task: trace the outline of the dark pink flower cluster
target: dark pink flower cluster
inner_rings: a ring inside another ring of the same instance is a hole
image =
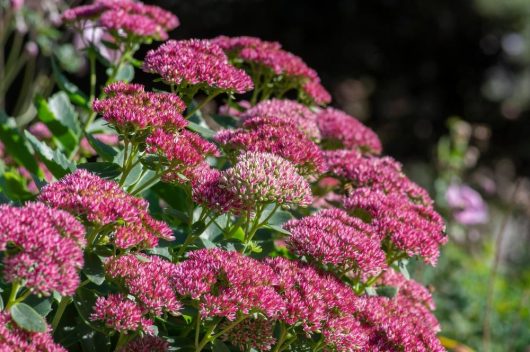
[[[377,233],[381,240],[389,239],[396,249],[404,252],[409,256],[420,255],[428,264],[435,265],[439,256],[439,247],[447,242],[447,238],[444,234],[444,223],[442,218],[432,207],[413,203],[406,197],[396,193],[388,194],[372,188],[364,187],[352,192],[344,201],[345,208],[354,211],[361,209],[369,214],[372,226],[377,229]]]
[[[96,99],[93,104],[93,109],[102,115],[104,119],[114,126],[120,134],[135,134],[142,130],[151,130],[156,128],[160,128],[173,131],[181,129],[187,126],[188,122],[183,118],[182,113],[186,108],[182,100],[176,95],[168,93],[150,92],[146,92],[143,85],[137,84],[130,84],[123,82],[116,82],[105,87],[104,92],[108,97],[104,99]]]
[[[237,129],[223,130],[217,133],[214,138],[219,143],[228,151],[240,151],[263,152],[274,154],[288,160],[296,166],[301,174],[319,174],[325,171],[325,165],[320,148],[305,135],[297,129],[297,126],[293,122],[273,117],[256,117],[245,119],[241,128]]]
[[[331,101],[331,97],[320,83],[320,80],[316,72],[312,69],[299,57],[282,49],[280,44],[276,42],[269,42],[253,37],[232,37],[220,36],[212,40],[212,41],[220,46],[231,57],[237,57],[238,59],[251,64],[260,65],[269,69],[275,74],[281,76],[287,80],[294,81],[289,84],[298,83],[298,88],[302,90],[311,100],[318,104],[326,104]]]
[[[221,337],[223,340],[228,341],[242,351],[256,350],[259,351],[268,351],[272,349],[276,341],[274,337],[274,327],[275,321],[262,319],[255,319],[251,318],[245,320],[238,324],[236,328],[232,329],[227,333]],[[226,322],[219,327],[222,329],[230,323]]]
[[[173,263],[162,259],[156,256],[145,257],[145,256],[130,254],[125,256],[113,257],[105,263],[106,274],[111,278],[119,281],[129,294],[135,297],[136,301],[147,311],[155,315],[161,315],[165,311],[176,316],[182,307],[181,303],[177,300],[174,286],[172,280],[176,267]]]
[[[155,325],[153,321],[145,317],[145,311],[135,302],[129,298],[121,294],[109,294],[107,297],[99,296],[93,308],[93,312],[90,316],[90,320],[95,321],[101,321],[107,327],[122,333],[133,332],[137,332],[141,331],[148,334],[153,334],[152,326]]]
[[[192,183],[192,197],[194,202],[211,210],[217,213],[227,213],[238,214],[245,210],[252,210],[250,209],[246,209],[241,200],[234,194],[227,189],[222,187],[221,182],[221,171],[210,167],[209,165],[204,165],[201,167],[196,169],[200,173],[194,178],[196,181]]]
[[[117,38],[128,36],[151,38],[158,40],[166,40],[168,36],[167,32],[172,30],[179,26],[179,20],[175,15],[156,6],[148,5],[132,0],[97,0],[92,4],[79,6],[66,10],[63,15],[63,19],[68,22],[96,21],[96,26],[101,27],[110,32]]]
[[[147,335],[142,337],[138,337],[128,343],[122,348],[118,352],[165,352],[169,351],[169,345],[167,341],[159,337]]]
[[[219,46],[208,40],[191,39],[178,41],[172,40],[166,42],[156,49],[148,52],[145,58],[143,67],[146,72],[155,73],[161,76],[166,83],[185,87],[194,85],[198,89],[215,89],[228,92],[243,93],[253,89],[252,79],[242,70],[236,68],[229,63],[227,57]]]
[[[294,165],[288,161],[278,156],[269,153],[249,152],[244,152],[238,158],[238,162],[233,167],[222,172],[220,183],[221,187],[226,189],[233,194],[246,207],[254,208],[259,204],[275,203],[289,209],[290,206],[308,206],[312,201],[312,194],[308,181],[298,174]]]
[[[292,100],[271,99],[262,101],[253,107],[250,108],[243,113],[240,116],[243,121],[254,117],[273,118],[284,120],[294,123],[299,130],[312,140],[316,142],[320,141],[321,136],[317,122],[317,114],[304,105]]]
[[[168,182],[173,181],[185,181],[180,175],[185,176],[188,180],[193,179],[196,168],[203,164],[207,156],[219,156],[219,152],[216,146],[204,139],[198,134],[185,130],[176,133],[164,131],[163,129],[156,129],[146,138],[146,150],[148,153],[155,154],[164,159],[163,163],[167,164],[167,172],[163,175],[162,179]]]
[[[0,352],[35,352],[39,351],[54,352],[66,352],[66,349],[59,345],[53,342],[53,338],[49,331],[49,326],[46,332],[38,333],[29,332],[18,327],[7,311],[0,312]]]
[[[245,256],[238,252],[227,251],[216,249],[203,249],[191,252],[188,259],[178,265],[173,280],[179,294],[185,299],[191,299],[197,303],[203,317],[225,317],[233,322],[238,316],[244,316],[259,312],[270,318],[277,317],[282,311],[284,307],[282,299],[275,290],[276,279],[274,274],[270,268],[256,260]]]
[[[330,265],[340,273],[347,273],[352,276],[365,280],[380,273],[386,266],[386,259],[385,254],[381,247],[381,242],[375,228],[370,224],[364,223],[361,219],[350,217],[345,211],[338,209],[328,209],[304,218],[287,222],[283,227],[291,233],[288,239],[289,246],[300,256],[305,256],[325,265]]]
[[[64,211],[51,209],[40,203],[29,203],[24,207],[20,208],[4,205],[0,206],[0,251],[3,251],[3,275],[7,282],[16,282],[21,283],[33,293],[47,296],[56,291],[63,295],[72,295],[79,285],[79,270],[84,266],[83,249],[86,242],[84,237],[85,231],[82,225],[72,216]]]
[[[380,140],[374,132],[359,121],[353,117],[339,110],[330,108],[321,111],[318,117],[318,126],[324,141],[339,142],[344,149],[356,149],[369,154],[380,154],[382,150],[382,146]]]
[[[78,170],[56,182],[48,185],[43,188],[38,199],[54,207],[62,209],[81,217],[96,228],[111,230],[109,234],[111,240],[119,248],[151,248],[157,245],[159,237],[169,240],[173,239],[171,228],[164,223],[151,217],[148,211],[148,202],[144,199],[133,197],[122,190],[117,183],[103,179],[85,170]]]

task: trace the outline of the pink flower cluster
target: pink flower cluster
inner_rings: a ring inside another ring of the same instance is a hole
[[[249,152],[245,152],[240,155],[237,162],[233,167],[222,172],[220,182],[220,187],[226,189],[233,194],[242,204],[251,208],[255,208],[259,204],[275,203],[289,209],[290,206],[308,206],[312,201],[312,195],[310,187],[307,181],[297,173],[296,167],[288,161],[278,156],[269,153]]]
[[[280,44],[276,42],[269,42],[253,37],[233,37],[219,36],[211,41],[217,44],[231,57],[235,57],[245,62],[256,65],[260,65],[269,69],[276,75],[280,76],[289,81],[285,85],[296,85],[306,95],[313,101],[318,104],[328,104],[331,100],[331,96],[320,83],[320,79],[317,73],[312,69],[299,57],[282,49]]]
[[[318,146],[297,129],[297,126],[292,122],[283,119],[272,117],[262,117],[256,116],[245,120],[241,128],[233,130],[222,130],[215,135],[215,140],[223,146],[226,151],[240,151],[263,152],[274,154],[288,160],[296,166],[301,174],[319,174],[325,171],[325,165],[321,151]]]
[[[156,49],[148,52],[145,58],[143,67],[146,72],[155,73],[161,76],[166,83],[186,87],[191,86],[204,89],[212,89],[235,93],[245,93],[253,88],[252,80],[244,71],[236,68],[229,63],[228,59],[219,46],[208,40],[191,39],[178,41],[172,40],[166,42]]]
[[[318,126],[322,135],[323,140],[333,142],[339,142],[344,149],[356,149],[371,154],[380,154],[382,150],[381,142],[375,133],[356,119],[339,110],[330,108],[321,111],[318,117]]]
[[[82,23],[86,21],[95,21],[97,27],[101,27],[113,34],[117,40],[124,36],[130,36],[144,38],[150,38],[158,40],[165,40],[169,37],[167,32],[172,30],[179,26],[179,20],[175,15],[156,6],[148,5],[132,0],[97,0],[92,4],[79,6],[66,10],[63,15],[63,19],[68,22],[77,22]]]
[[[49,326],[47,329],[48,331],[40,333],[34,333],[26,331],[18,327],[7,311],[0,312],[0,352],[31,352],[35,351],[58,352],[66,352],[66,349],[59,345],[53,342],[53,338],[49,331]]]
[[[288,239],[288,244],[298,256],[305,256],[325,265],[330,265],[340,273],[345,273],[365,281],[370,277],[378,274],[387,267],[385,254],[381,248],[381,242],[375,228],[371,224],[367,224],[358,218],[350,217],[345,211],[338,209],[329,209],[301,219],[288,221],[283,227],[291,233]]]
[[[120,282],[130,295],[134,296],[137,302],[142,306],[144,310],[156,315],[160,315],[164,312],[177,315],[182,306],[177,299],[174,285],[171,278],[175,274],[176,266],[172,263],[155,256],[145,257],[145,256],[130,254],[109,259],[105,264],[106,273],[111,278]]]
[[[151,248],[157,245],[159,238],[173,240],[172,231],[166,224],[151,217],[148,211],[148,202],[144,199],[133,197],[122,190],[117,183],[105,180],[85,170],[78,170],[58,181],[44,187],[39,197],[40,200],[56,208],[62,209],[82,218],[93,226],[95,230],[109,230],[110,239],[119,248]]]
[[[97,112],[117,130],[119,134],[132,135],[144,130],[151,130],[157,128],[162,128],[166,130],[178,130],[187,126],[188,122],[183,118],[182,113],[187,107],[178,96],[168,93],[162,93],[146,92],[143,85],[137,84],[130,84],[123,82],[116,82],[105,87],[104,92],[108,97],[104,99],[96,99],[93,104],[93,109]]]
[[[320,141],[321,136],[319,128],[317,124],[317,114],[304,105],[292,100],[270,99],[272,100],[265,100],[248,109],[240,116],[243,121],[254,117],[273,118],[289,121],[296,125],[297,128],[309,138],[316,142]]]
[[[93,308],[93,312],[90,316],[90,320],[95,321],[101,321],[106,327],[117,331],[121,333],[134,332],[141,331],[148,334],[153,334],[152,326],[155,325],[153,321],[145,317],[145,312],[138,304],[131,299],[121,294],[110,294],[106,297],[102,296],[98,297]]]
[[[7,282],[16,282],[21,283],[33,293],[47,296],[56,291],[63,295],[73,295],[79,284],[79,271],[84,265],[83,250],[86,242],[84,237],[85,231],[82,225],[72,216],[64,211],[51,209],[40,203],[29,203],[24,207],[20,208],[4,205],[0,206],[0,249],[3,253],[3,275]]]
[[[215,145],[207,141],[197,134],[187,130],[183,130],[177,133],[169,132],[159,128],[154,130],[146,139],[146,152],[158,155],[164,160],[163,163],[167,163],[167,172],[163,175],[162,179],[168,182],[173,181],[178,181],[183,182],[186,180],[181,178],[180,174],[192,180],[195,176],[196,168],[201,166],[204,162],[206,156],[219,156],[219,151]]]
[[[238,252],[225,251],[217,248],[213,249],[203,249],[191,252],[188,259],[178,265],[173,278],[178,293],[185,299],[196,301],[203,317],[224,317],[231,321],[235,320],[239,316],[244,316],[259,312],[269,318],[277,317],[283,309],[283,301],[274,288],[276,282],[275,275],[269,267],[252,258],[245,256]]]

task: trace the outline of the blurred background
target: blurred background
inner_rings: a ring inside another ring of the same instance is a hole
[[[427,284],[433,290],[438,306],[437,314],[443,326],[442,339],[455,351],[530,351],[530,11],[530,0],[443,0],[433,1],[411,0],[329,0],[325,2],[310,0],[162,0],[143,2],[155,4],[170,10],[179,16],[182,25],[171,34],[175,38],[208,38],[220,35],[249,35],[280,42],[284,48],[300,56],[317,71],[334,98],[333,105],[360,119],[378,133],[384,145],[385,153],[403,162],[407,175],[430,191],[447,221],[447,233],[452,241],[445,247],[436,269],[415,265],[414,277]],[[6,38],[6,48],[17,48],[28,61],[14,60],[11,77],[0,77],[0,104],[12,116],[32,117],[31,99],[18,99],[17,90],[27,83],[35,93],[45,94],[54,90],[51,76],[51,55],[75,83],[87,89],[86,65],[76,53],[76,47],[70,43],[72,38],[60,25],[60,13],[65,7],[81,1],[27,0],[24,11],[17,12],[15,33]],[[138,71],[135,81],[148,83],[151,78]],[[143,47],[136,57],[141,59],[148,47]]]

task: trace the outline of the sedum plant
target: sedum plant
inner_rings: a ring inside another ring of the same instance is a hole
[[[65,26],[83,35],[90,71],[89,93],[84,94],[62,75],[58,93],[36,101],[37,119],[23,129],[3,112],[1,128],[1,177],[0,236],[1,274],[0,351],[444,351],[437,337],[440,327],[433,313],[435,306],[429,291],[407,275],[407,262],[417,258],[433,266],[446,239],[443,222],[427,192],[407,178],[396,160],[381,155],[383,146],[374,131],[342,111],[324,106],[332,100],[316,73],[299,57],[283,49],[280,44],[250,37],[168,40],[168,32],[180,24],[176,16],[162,9],[130,0],[98,0],[93,3],[69,9],[62,14]],[[135,69],[149,72],[162,90],[132,82]],[[135,56],[141,44],[166,40],[142,59]],[[213,101],[225,103],[216,114],[205,114],[203,107]],[[107,75],[101,83],[96,72],[103,66]]]

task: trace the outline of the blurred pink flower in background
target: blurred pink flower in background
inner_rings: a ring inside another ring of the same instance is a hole
[[[474,225],[486,223],[488,220],[488,209],[486,204],[480,194],[472,188],[463,184],[451,184],[447,190],[445,196],[449,206],[453,211],[455,220],[461,224],[466,225]]]

